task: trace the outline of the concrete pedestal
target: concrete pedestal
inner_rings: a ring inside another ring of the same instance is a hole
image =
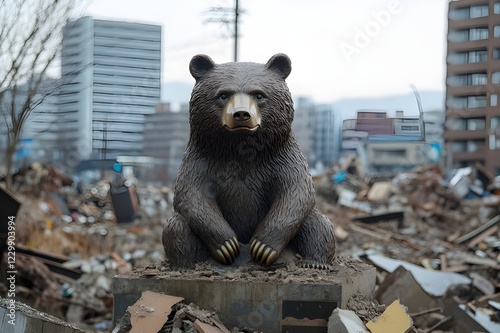
[[[245,327],[264,332],[312,333],[319,332],[327,332],[327,320],[336,307],[344,308],[351,295],[360,294],[369,299],[373,299],[375,283],[375,268],[350,258],[337,258],[339,263],[334,272],[326,272],[318,270],[299,268],[286,270],[286,274],[278,270],[260,271],[257,275],[250,270],[234,272],[228,266],[211,272],[193,270],[180,273],[163,272],[153,277],[145,277],[139,271],[124,275],[116,276],[113,280],[114,306],[114,318],[116,322],[126,312],[127,308],[139,299],[143,291],[148,290],[170,295],[184,297],[186,303],[192,302],[204,309],[215,311],[228,329],[235,327]]]

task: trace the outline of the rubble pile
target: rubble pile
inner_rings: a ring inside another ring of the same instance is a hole
[[[118,183],[113,180],[102,180],[93,184],[76,183],[59,169],[35,163],[16,175],[13,192],[17,201],[22,203],[16,217],[16,267],[18,274],[16,298],[40,310],[83,328],[100,332],[108,332],[111,326],[112,306],[111,280],[114,275],[124,273],[136,266],[144,266],[152,262],[164,260],[164,252],[159,237],[163,224],[161,219],[166,213],[168,188],[144,187],[130,193],[144,198],[142,210],[138,210],[131,222],[118,222],[116,211],[121,211],[121,202],[114,202],[113,189],[124,187],[125,181]],[[151,215],[151,206],[156,211]],[[124,210],[130,207],[124,203]]]
[[[143,293],[142,297],[133,305],[129,307],[129,309],[112,331],[114,333],[128,333],[134,331],[143,331],[165,333],[175,333],[184,332],[195,333],[199,332],[206,333],[214,332],[227,333],[238,333],[253,332],[246,329],[241,330],[236,328],[229,331],[214,312],[199,308],[196,304],[191,303],[187,304],[183,302],[183,298],[148,291]]]
[[[319,207],[336,225],[338,255],[356,258],[377,268],[377,288],[374,300],[353,300],[348,303],[349,309],[373,332],[377,332],[377,318],[384,315],[383,319],[411,325],[413,331],[498,331],[500,323],[500,178],[491,176],[480,166],[459,169],[446,176],[436,165],[385,176],[365,174],[356,159],[350,159],[343,165],[334,166],[329,172],[315,179]],[[147,277],[165,274],[166,265],[160,237],[164,222],[172,213],[172,190],[163,186],[141,184],[132,179],[106,179],[93,184],[77,182],[56,168],[35,164],[15,175],[14,193],[21,206],[16,219],[16,263],[20,300],[35,308],[94,332],[126,332],[127,318],[118,326],[111,323],[112,303],[111,280],[114,275],[129,272]],[[167,311],[168,320],[161,323],[162,332],[203,332],[203,324],[210,325],[222,332],[230,331],[218,326],[216,315],[193,305],[176,302]],[[207,278],[256,279],[293,279],[299,274],[312,281],[321,280],[335,271],[321,271],[290,265],[280,270],[232,272],[228,275],[207,267],[198,267],[198,273]],[[339,322],[345,326],[353,318],[351,313],[337,311],[331,322]],[[251,332],[241,328],[231,332]],[[6,287],[0,284],[3,296]],[[172,274],[184,274],[172,270]]]
[[[361,173],[353,160],[349,165],[335,168],[317,183],[318,204],[337,225],[338,246],[340,253],[351,255],[378,267],[376,299],[380,304],[388,305],[397,299],[406,307],[415,327],[428,330],[435,329],[458,331],[498,331],[500,327],[499,309],[494,307],[500,298],[500,231],[500,196],[497,188],[500,177],[492,178],[480,165],[456,170],[446,177],[437,166],[429,166],[385,177],[377,176],[370,177]],[[331,201],[335,196],[322,194],[334,190],[338,200]],[[477,301],[483,297],[482,303]]]

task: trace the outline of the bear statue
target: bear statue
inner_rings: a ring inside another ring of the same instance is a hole
[[[162,241],[169,263],[175,267],[188,268],[208,259],[210,255],[221,263],[232,264],[243,249],[242,244],[247,244],[246,250],[253,261],[265,265],[274,263],[286,247],[302,256],[301,266],[327,269],[332,265],[335,253],[334,224],[316,208],[313,182],[307,164],[291,130],[294,113],[293,102],[285,80],[291,72],[291,61],[286,54],[276,54],[265,64],[249,62],[214,63],[207,55],[194,55],[188,67],[195,80],[189,106],[190,136],[176,182],[174,196],[174,214],[167,222],[163,230]]]

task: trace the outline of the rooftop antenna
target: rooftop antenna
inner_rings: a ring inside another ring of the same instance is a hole
[[[414,84],[410,84],[410,86],[409,86],[413,91],[418,107],[419,111],[420,124],[421,128],[421,137],[422,141],[425,141],[425,127],[423,111],[420,95],[418,91],[418,90]]]

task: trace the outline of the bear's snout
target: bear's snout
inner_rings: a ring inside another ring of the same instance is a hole
[[[231,97],[225,106],[222,118],[222,122],[225,128],[231,131],[246,132],[254,132],[261,126],[261,116],[260,111],[253,97],[245,93],[238,93],[231,96]]]

